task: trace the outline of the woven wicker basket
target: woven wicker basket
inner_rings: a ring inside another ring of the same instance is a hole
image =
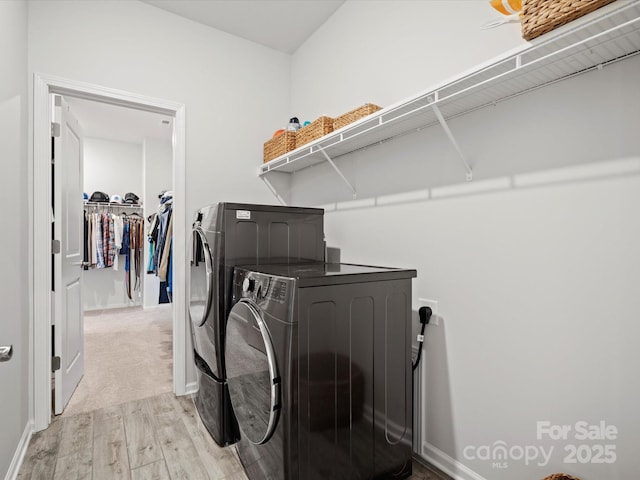
[[[524,39],[529,40],[533,39],[558,27],[596,10],[601,7],[614,1],[614,0],[523,0],[522,3],[523,8],[521,17],[522,31],[522,35]]]
[[[340,116],[336,118],[333,124],[333,129],[336,130],[356,121],[377,111],[381,109],[379,106],[372,104],[367,103],[362,106],[355,109]]]
[[[296,148],[315,140],[333,131],[333,127],[334,119],[326,116],[322,116],[296,132]]]
[[[548,476],[543,479],[544,480],[580,480],[579,478],[569,475],[561,473],[557,473]]]
[[[264,143],[264,163],[265,163],[290,151],[296,148],[296,131],[286,131]]]

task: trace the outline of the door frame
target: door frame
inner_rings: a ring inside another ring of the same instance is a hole
[[[184,104],[123,91],[40,73],[34,73],[33,134],[33,154],[29,180],[32,187],[30,198],[32,203],[32,225],[30,231],[30,243],[33,249],[29,286],[32,309],[30,372],[32,389],[31,406],[35,431],[46,429],[51,421],[51,323],[52,315],[50,290],[51,268],[51,161],[50,157],[51,137],[51,104],[48,94],[55,93],[168,115],[174,117],[173,142],[173,192],[174,196],[173,219],[174,224],[173,245],[173,273],[174,277],[173,308],[173,390],[176,395],[184,395],[195,389],[195,385],[187,385],[187,365],[186,264],[186,236],[185,113]]]

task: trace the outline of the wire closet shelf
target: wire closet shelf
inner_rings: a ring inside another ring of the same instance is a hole
[[[259,166],[258,174],[264,181],[270,172],[292,173],[394,138],[441,123],[457,150],[457,145],[446,123],[450,119],[505,100],[610,64],[640,53],[640,0],[616,2],[541,37],[526,45],[409,99],[399,102]],[[462,153],[458,150],[467,171],[467,179],[471,181],[471,171]]]

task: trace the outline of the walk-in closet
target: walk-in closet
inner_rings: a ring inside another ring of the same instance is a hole
[[[111,139],[87,137],[84,141],[84,212],[86,225],[84,239],[85,256],[84,263],[84,311],[142,306],[149,307],[170,301],[167,289],[172,284],[166,280],[170,255],[172,195],[171,190],[171,143],[157,139],[146,139],[141,143]],[[160,264],[164,258],[165,262],[161,271]]]

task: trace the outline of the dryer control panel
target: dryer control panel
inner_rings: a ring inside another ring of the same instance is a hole
[[[251,300],[265,312],[277,318],[286,319],[290,318],[289,308],[293,300],[291,296],[293,292],[293,279],[285,278],[263,273],[237,268],[234,273],[234,278],[233,299],[234,303],[243,298]]]
[[[279,303],[284,303],[286,300],[286,296],[288,289],[287,281],[273,277],[265,277],[261,275],[256,278],[250,275],[243,277],[242,286],[243,297],[248,298],[252,298],[257,300],[266,299],[275,301]]]

